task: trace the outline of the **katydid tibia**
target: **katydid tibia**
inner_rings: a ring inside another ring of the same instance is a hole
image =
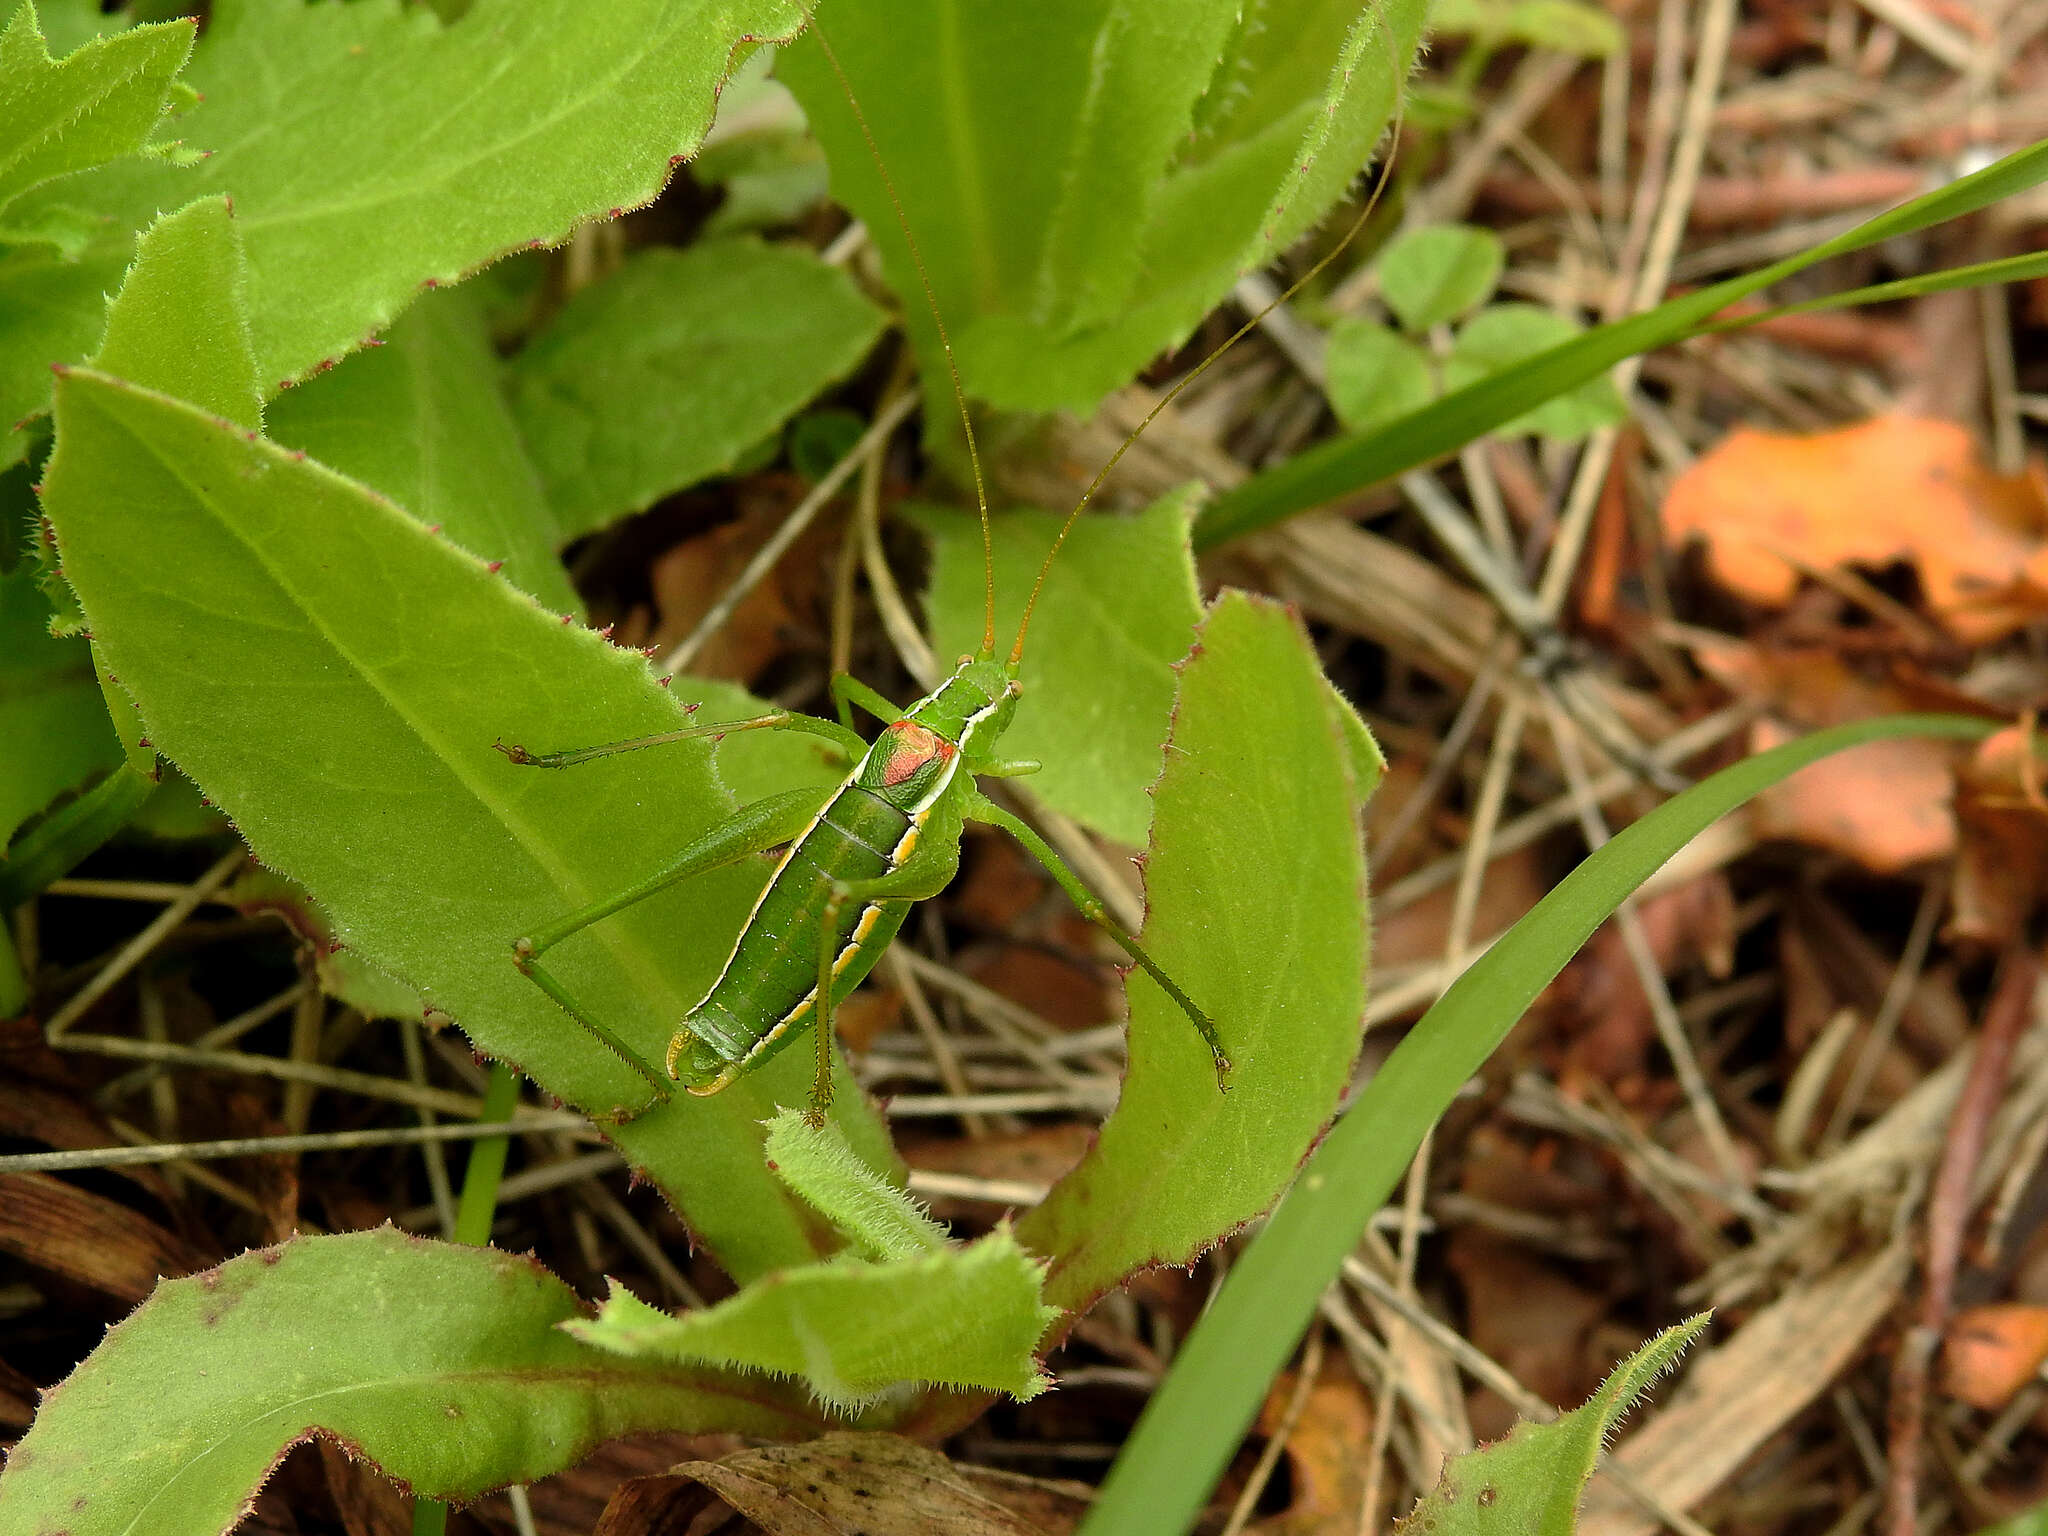
[[[969,819],[1003,827],[1046,866],[1086,917],[1108,932],[1184,1010],[1212,1051],[1219,1088],[1226,1087],[1231,1064],[1212,1022],[1027,823],[981,795],[974,776],[1018,776],[1039,765],[998,758],[994,749],[1017,708],[1019,643],[1007,666],[990,653],[965,658],[939,687],[903,712],[850,677],[833,682],[842,723],[785,712],[692,727],[598,747],[551,754],[501,746],[515,764],[558,768],[616,752],[759,729],[801,730],[824,736],[847,750],[854,766],[821,806],[812,791],[797,791],[755,802],[700,838],[652,877],[514,943],[515,965],[574,1018],[645,1077],[665,1102],[671,1080],[694,1094],[711,1095],[785,1048],[806,1023],[815,1029],[817,1067],[808,1116],[819,1124],[831,1099],[831,1018],[834,1007],[864,978],[896,935],[912,903],[938,895],[957,872],[963,826]],[[718,978],[670,1038],[664,1073],[646,1062],[608,1026],[591,1016],[539,962],[546,950],[596,921],[678,881],[776,846],[786,847]],[[856,703],[886,723],[872,745],[850,730],[848,703]]]

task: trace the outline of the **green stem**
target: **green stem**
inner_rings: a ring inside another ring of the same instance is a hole
[[[510,1140],[506,1134],[475,1141],[465,1169],[454,1232],[455,1242],[475,1246],[487,1246]],[[520,1075],[501,1062],[494,1062],[478,1121],[482,1122],[510,1120],[515,1109]],[[443,1536],[449,1507],[438,1500],[416,1499],[413,1508],[413,1536]]]
[[[1246,1247],[1141,1417],[1081,1529],[1082,1536],[1176,1536],[1189,1529],[1318,1303],[1439,1115],[1581,945],[1638,886],[1712,822],[1799,768],[1836,751],[1878,739],[1914,736],[1976,741],[1997,727],[1978,718],[1918,715],[1868,719],[1809,735],[1733,765],[1683,792],[1626,828],[1584,862],[1462,974],[1400,1044],[1349,1111],[1336,1124],[1256,1238]]]

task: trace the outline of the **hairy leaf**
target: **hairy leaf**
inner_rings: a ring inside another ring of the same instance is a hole
[[[944,1248],[949,1235],[897,1184],[885,1179],[854,1153],[835,1124],[812,1126],[803,1112],[785,1108],[769,1125],[765,1148],[771,1168],[781,1180],[848,1237],[864,1256],[877,1259],[905,1258]]]
[[[228,812],[264,862],[301,883],[331,914],[340,939],[454,1017],[483,1050],[517,1065],[554,1095],[597,1111],[646,1104],[649,1089],[512,969],[512,939],[654,871],[734,806],[719,765],[747,796],[830,777],[815,751],[789,740],[665,748],[556,772],[515,767],[492,748],[499,739],[544,748],[587,744],[674,727],[680,715],[641,659],[554,615],[372,491],[222,420],[126,383],[79,370],[59,380],[59,442],[44,487],[65,565],[101,645],[159,747]],[[810,1070],[799,1051],[708,1099],[681,1096],[617,1128],[620,1147],[662,1184],[725,1264],[741,1277],[811,1257],[822,1234],[762,1166],[759,1120],[802,1097]],[[650,1060],[660,1061],[671,1028],[716,973],[764,875],[757,863],[702,876],[605,921],[548,956],[563,981]],[[851,1082],[843,1084],[841,1117],[863,1157],[889,1167],[886,1143]],[[748,713],[746,698],[730,688],[706,696],[704,719]]]
[[[803,250],[738,239],[640,253],[612,276],[577,293],[548,328],[520,353],[508,370],[513,407],[569,536],[587,532],[713,474],[725,471],[827,386],[851,372],[881,331],[882,316],[844,274]]]
[[[262,401],[246,316],[246,269],[239,226],[225,197],[209,197],[158,219],[138,242],[135,262],[124,281],[118,303],[109,308],[105,336],[91,363],[96,368],[185,400],[247,429],[262,425]]]
[[[1018,713],[1001,746],[1005,756],[1040,759],[1043,770],[1024,781],[1049,804],[1127,845],[1142,844],[1153,815],[1149,790],[1158,775],[1174,697],[1174,668],[1184,654],[1201,612],[1186,544],[1195,501],[1191,492],[1169,496],[1137,516],[1089,516],[1078,521],[1051,568],[1025,646]],[[910,514],[934,541],[934,567],[926,604],[935,648],[942,658],[971,653],[981,645],[985,608],[981,535],[977,521],[952,509],[918,508]],[[1029,592],[1063,519],[1052,514],[1018,511],[995,518],[997,653],[1006,655]]]
[[[316,1436],[335,1441],[421,1494],[463,1500],[565,1469],[606,1439],[643,1430],[735,1431],[772,1437],[803,1433],[815,1419],[792,1394],[715,1372],[605,1354],[569,1338],[559,1326],[582,1311],[570,1289],[528,1258],[404,1236],[390,1230],[300,1239],[244,1255],[197,1276],[164,1282],[52,1393],[0,1474],[0,1520],[10,1531],[64,1531],[70,1536],[191,1536],[228,1531],[289,1446]]]
[[[428,295],[401,316],[378,347],[363,350],[329,373],[278,396],[269,410],[270,435],[376,489],[484,560],[502,560],[506,577],[556,611],[580,614],[583,608],[556,555],[565,540],[501,390],[499,366],[476,298],[467,287]]]
[[[1042,1263],[1023,1250],[1006,1227],[973,1243],[877,1262],[845,1257],[764,1276],[715,1307],[671,1317],[616,1287],[595,1322],[568,1324],[570,1332],[588,1343],[640,1358],[697,1363],[800,1377],[821,1401],[848,1412],[899,1384],[924,1382],[999,1390],[1028,1400],[1049,1384],[1034,1358],[1039,1338],[1057,1313],[1041,1304]]]
[[[1582,1494],[1613,1428],[1658,1377],[1675,1366],[1678,1356],[1708,1325],[1705,1314],[1665,1330],[1617,1365],[1587,1403],[1547,1424],[1519,1423],[1505,1439],[1452,1459],[1444,1468],[1435,1486],[1395,1528],[1404,1536],[1573,1536]]]
[[[33,420],[47,410],[52,362],[80,360],[96,343],[105,319],[107,295],[118,287],[133,250],[133,232],[122,225],[69,255],[48,244],[0,245],[0,468],[19,462],[28,451]]]
[[[165,110],[174,79],[191,50],[195,26],[189,19],[143,26],[85,42],[59,61],[50,58],[32,0],[21,0],[0,37],[0,212],[27,190],[46,181],[141,151]]]
[[[942,378],[937,339],[895,211],[823,47],[842,63],[898,193],[971,394],[1008,408],[1086,408],[1185,336],[1245,268],[1262,263],[1321,217],[1366,159],[1385,123],[1414,46],[1423,6],[1403,0],[1360,8],[1351,0],[1204,0],[1168,8],[1094,0],[1052,0],[1026,9],[919,0],[914,4],[827,10],[821,39],[806,36],[777,60],[827,149],[836,196],[862,216],[883,257],[930,375]]]
[[[1142,971],[1130,975],[1130,1062],[1121,1098],[1086,1159],[1019,1226],[1020,1240],[1052,1259],[1048,1296],[1074,1311],[1140,1268],[1186,1261],[1272,1204],[1335,1105],[1360,1039],[1368,949],[1365,869],[1358,822],[1363,787],[1355,782],[1350,734],[1298,623],[1275,605],[1227,592],[1210,612],[1182,671],[1166,765],[1155,794],[1144,940],[1156,959],[1215,1020],[1235,1066],[1230,1092],[1219,1094],[1207,1050],[1186,1017]]]
[[[46,246],[0,254],[0,427],[33,413],[47,398],[47,365],[83,358],[99,338],[102,294],[116,287],[135,235],[161,211],[216,192],[231,195],[246,232],[252,341],[266,392],[335,361],[391,322],[424,286],[448,283],[508,252],[561,240],[577,223],[648,203],[704,135],[720,83],[754,43],[790,36],[803,19],[798,0],[619,0],[591,27],[578,0],[481,0],[445,27],[428,8],[381,0],[312,6],[290,0],[220,0],[185,77],[205,98],[180,124],[184,140],[207,155],[192,169],[128,159],[32,192],[16,210],[30,224],[57,208],[83,210],[97,231],[88,249],[68,260]]]

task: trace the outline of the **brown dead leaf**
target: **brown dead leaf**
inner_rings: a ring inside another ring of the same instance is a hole
[[[802,1445],[743,1451],[722,1460],[685,1463],[666,1475],[640,1479],[620,1490],[596,1527],[594,1536],[640,1536],[688,1530],[722,1504],[772,1536],[1060,1536],[1074,1527],[1087,1506],[1085,1489],[1007,1476],[986,1477],[912,1441],[885,1434],[836,1433]]]
[[[1598,1382],[1599,1370],[1588,1357],[1588,1334],[1607,1312],[1607,1299],[1579,1286],[1520,1247],[1472,1228],[1462,1228],[1451,1237],[1445,1257],[1466,1298],[1466,1337],[1538,1396],[1556,1405],[1579,1402]],[[1518,1418],[1512,1406],[1488,1388],[1477,1388],[1470,1399],[1471,1425],[1478,1438],[1489,1441],[1507,1433]]]
[[[756,493],[738,520],[715,527],[668,550],[654,562],[648,574],[659,619],[650,643],[666,649],[685,640],[789,514],[795,498]],[[786,632],[798,622],[799,609],[816,598],[821,569],[822,530],[815,523],[799,540],[791,558],[782,560],[741,602],[690,664],[692,672],[750,684],[785,648]]]
[[[409,1536],[413,1529],[412,1499],[366,1462],[353,1457],[339,1445],[322,1435],[316,1439],[317,1453],[324,1468],[329,1494],[349,1536]]]
[[[1575,1032],[1567,1054],[1567,1065],[1611,1085],[1642,1072],[1656,1035],[1651,1008],[1620,928],[1611,922],[1602,926],[1559,979],[1556,996],[1564,1002]],[[1735,901],[1725,873],[1716,870],[1646,898],[1638,904],[1638,917],[1661,974],[1668,977],[1699,963],[1717,978],[1726,978],[1733,965]]]
[[[2048,502],[2038,468],[2016,477],[1999,476],[1984,466],[1971,433],[1953,422],[1893,416],[1818,435],[1793,435],[1739,429],[1679,477],[1662,508],[1665,537],[1675,547],[1697,537],[1705,542],[1709,569],[1720,584],[1758,604],[1781,608],[1795,595],[1805,569],[1909,562],[1918,572],[1927,607],[1959,638],[1974,643],[1995,639],[2048,611]]]
[[[2019,939],[2048,885],[2048,804],[2034,760],[2040,733],[2014,727],[1986,739],[1957,770],[1956,813],[1960,831],[1960,844],[1951,886],[1951,910],[1944,938],[1999,949]]]
[[[1319,1373],[1285,1448],[1293,1497],[1287,1509],[1250,1527],[1257,1536],[1320,1536],[1327,1532],[1356,1530],[1366,1488],[1368,1453],[1371,1442],[1372,1408],[1359,1381],[1340,1364],[1332,1364]],[[1296,1384],[1291,1374],[1277,1382],[1261,1414],[1260,1431],[1274,1433]]]
[[[1944,1343],[1941,1365],[1941,1385],[1949,1395],[1983,1411],[2002,1410],[2048,1360],[2048,1307],[2016,1303],[1978,1305],[1959,1311],[1951,1321]]]
[[[62,1276],[131,1306],[151,1293],[160,1277],[187,1275],[205,1267],[207,1261],[192,1245],[123,1205],[44,1174],[0,1174],[0,1251],[12,1253],[36,1269]]]
[[[1889,874],[1953,852],[1956,842],[1952,749],[1939,742],[1913,739],[1873,742],[1827,757],[1760,793],[1745,812],[1758,838],[1781,838],[1839,852],[1877,873]],[[1730,638],[1697,637],[1691,648],[1697,664],[1737,697],[1763,702],[1770,713],[1751,728],[1751,750],[1760,752],[1807,731],[1913,707],[1901,688],[1857,673],[1838,653],[1814,647],[1758,646]]]
[[[1948,747],[1922,738],[1870,741],[1809,765],[1757,795],[1747,810],[1753,832],[1761,839],[1781,838],[1834,851],[1879,874],[1894,874],[1953,853],[1958,841]],[[1763,752],[1802,733],[1768,721],[1758,721],[1752,732],[1752,749]]]

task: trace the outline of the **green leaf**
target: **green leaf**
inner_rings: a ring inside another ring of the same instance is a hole
[[[271,405],[269,434],[377,490],[479,557],[503,562],[506,577],[553,610],[581,615],[583,607],[556,555],[564,540],[501,389],[500,370],[477,299],[466,287],[427,295],[394,324],[381,345],[352,356],[331,372],[280,395]]]
[[[804,249],[735,240],[641,252],[610,277],[575,294],[553,323],[515,358],[508,373],[513,409],[569,537],[588,532],[712,474],[720,473],[861,360],[881,330],[883,318],[845,275]]]
[[[604,27],[588,26],[579,0],[479,0],[460,21],[443,27],[426,8],[376,0],[352,5],[305,5],[286,0],[220,0],[186,76],[205,98],[181,124],[186,140],[208,154],[193,170],[124,163],[75,178],[56,190],[125,231],[146,224],[157,209],[216,192],[230,193],[246,233],[252,337],[267,390],[333,362],[392,321],[425,286],[448,284],[505,253],[562,239],[579,223],[653,200],[677,159],[695,150],[712,115],[717,87],[749,44],[790,36],[803,17],[796,0],[626,0],[607,6]],[[36,367],[86,352],[97,330],[97,317],[30,359]]]
[[[1504,247],[1491,231],[1469,225],[1440,225],[1412,231],[1397,238],[1379,258],[1378,269],[1383,297],[1405,329],[1416,334],[1464,316],[1491,297],[1505,263]]]
[[[110,723],[85,639],[54,639],[48,631],[52,610],[39,585],[36,565],[27,561],[0,577],[0,863],[4,863],[9,840],[26,819],[120,763],[121,750]]]
[[[1455,390],[1503,371],[1558,346],[1567,344],[1583,333],[1574,321],[1538,306],[1521,303],[1500,303],[1481,312],[1459,330],[1444,369],[1445,389]],[[1533,433],[1568,441],[1627,419],[1627,406],[1610,378],[1593,378],[1494,429],[1501,434]]]
[[[672,1317],[640,1301],[616,1285],[595,1322],[567,1324],[568,1331],[584,1342],[635,1357],[801,1377],[821,1402],[848,1413],[896,1386],[919,1382],[1002,1391],[1027,1400],[1050,1384],[1034,1358],[1039,1339],[1057,1313],[1041,1304],[1042,1263],[1023,1250],[1006,1226],[973,1243],[880,1262],[846,1258],[802,1266],[760,1279],[717,1306]]]
[[[1626,39],[1620,25],[1611,14],[1582,0],[1438,0],[1431,13],[1431,28],[1440,35],[1473,37],[1491,49],[1515,43],[1588,57],[1606,58],[1619,51]]]
[[[1176,668],[1201,612],[1186,542],[1194,505],[1192,490],[1166,497],[1137,516],[1089,516],[1078,521],[1049,572],[1024,652],[1020,707],[1002,746],[1008,756],[1040,759],[1044,768],[1026,782],[1047,803],[1129,846],[1142,843],[1153,814],[1148,790],[1157,777],[1172,708]],[[985,609],[981,535],[976,520],[951,509],[913,508],[907,513],[934,541],[934,566],[926,604],[935,650],[944,659],[975,652],[981,644]],[[1005,655],[1034,580],[1063,519],[1050,513],[1008,512],[993,520],[998,651]]]
[[[28,451],[33,419],[47,411],[52,363],[80,361],[98,340],[106,316],[106,294],[118,288],[133,251],[132,231],[122,228],[95,241],[72,257],[41,244],[0,248],[0,468],[19,462]]]
[[[482,1050],[518,1066],[556,1097],[600,1111],[645,1103],[647,1087],[512,969],[512,938],[647,875],[733,809],[733,785],[748,797],[836,776],[812,747],[786,739],[635,753],[560,773],[513,767],[492,745],[577,746],[675,727],[681,716],[642,660],[552,613],[366,488],[179,402],[82,370],[59,380],[58,443],[44,486],[66,569],[113,669],[138,702],[153,742],[227,811],[264,863],[301,883],[333,917],[341,940],[456,1019]],[[682,1096],[615,1129],[619,1147],[665,1188],[702,1238],[740,1278],[813,1257],[821,1234],[762,1166],[760,1122],[780,1103],[801,1103],[811,1070],[799,1050],[709,1099]],[[721,967],[765,873],[753,862],[695,879],[603,922],[550,954],[549,966],[647,1059],[660,1061],[670,1031]],[[865,1159],[891,1167],[888,1145],[854,1085],[842,1082],[840,1118]],[[705,720],[751,713],[750,700],[731,688],[703,691]]]
[[[879,1175],[853,1151],[835,1125],[812,1126],[803,1112],[784,1108],[770,1124],[764,1148],[773,1172],[788,1186],[835,1225],[866,1257],[878,1259],[904,1258],[944,1248],[949,1236],[902,1188]]]
[[[45,1401],[0,1475],[0,1502],[10,1529],[84,1536],[192,1536],[229,1530],[288,1447],[319,1435],[337,1440],[419,1495],[463,1500],[565,1469],[608,1438],[648,1430],[728,1431],[784,1438],[816,1424],[800,1403],[756,1382],[597,1352],[567,1336],[559,1326],[582,1311],[572,1291],[529,1258],[408,1237],[388,1230],[303,1239],[246,1254],[195,1277],[165,1281]]]
[[[1169,751],[1158,787],[1146,881],[1146,945],[1159,963],[1216,1022],[1235,1066],[1229,1093],[1219,1093],[1208,1051],[1186,1017],[1143,972],[1130,975],[1129,1067],[1120,1101],[1085,1160],[1019,1225],[1020,1240],[1052,1259],[1048,1296],[1074,1312],[1142,1267],[1185,1263],[1272,1204],[1336,1104],[1358,1047],[1368,956],[1366,883],[1351,740],[1300,625],[1278,606],[1228,591],[1211,610],[1181,674]]]
[[[1020,9],[923,0],[828,11],[821,33],[844,68],[899,197],[971,394],[1006,408],[1088,408],[1160,351],[1179,343],[1244,269],[1263,263],[1320,219],[1370,154],[1407,70],[1424,7],[1409,0],[1359,8],[1352,0],[1194,0],[1174,7],[1066,0]],[[928,374],[942,378],[937,338],[891,201],[819,37],[806,37],[778,56],[777,72],[795,90],[830,158],[835,195],[863,218],[899,295]]]
[[[0,38],[0,210],[40,183],[141,151],[165,110],[172,82],[192,49],[195,23],[180,21],[138,27],[83,43],[59,62],[48,54],[32,0],[21,0]]]
[[[1425,464],[1606,372],[1615,362],[1701,333],[1727,306],[1820,262],[1971,213],[2048,179],[2048,142],[2028,148],[1780,262],[1672,299],[1645,313],[1607,324],[1369,431],[1322,443],[1217,498],[1195,529],[1198,552]]]
[[[1286,1197],[1237,1260],[1214,1302],[1185,1342],[1126,1445],[1083,1529],[1084,1536],[1177,1536],[1188,1528],[1325,1290],[1443,1110],[1575,952],[1640,884],[1714,821],[1802,766],[1866,741],[1913,735],[1972,742],[1992,733],[1995,724],[1962,716],[1907,715],[1866,719],[1803,737],[1724,769],[1641,817],[1581,864],[1459,977],[1394,1051],[1305,1164]]]
[[[1587,1403],[1547,1424],[1518,1423],[1507,1438],[1450,1460],[1435,1486],[1395,1528],[1403,1536],[1573,1536],[1583,1491],[1615,1426],[1658,1376],[1674,1368],[1680,1354],[1707,1326],[1710,1316],[1700,1315],[1663,1331],[1617,1365]]]
[[[1325,357],[1327,393],[1331,406],[1346,429],[1357,431],[1407,412],[1428,401],[1435,392],[1430,359],[1420,346],[1385,326],[1352,316],[1338,321],[1329,332]]]
[[[246,270],[239,228],[225,197],[209,197],[158,219],[138,241],[135,260],[108,315],[104,338],[92,361],[96,368],[185,400],[248,429],[262,425],[262,399],[246,317]]]

